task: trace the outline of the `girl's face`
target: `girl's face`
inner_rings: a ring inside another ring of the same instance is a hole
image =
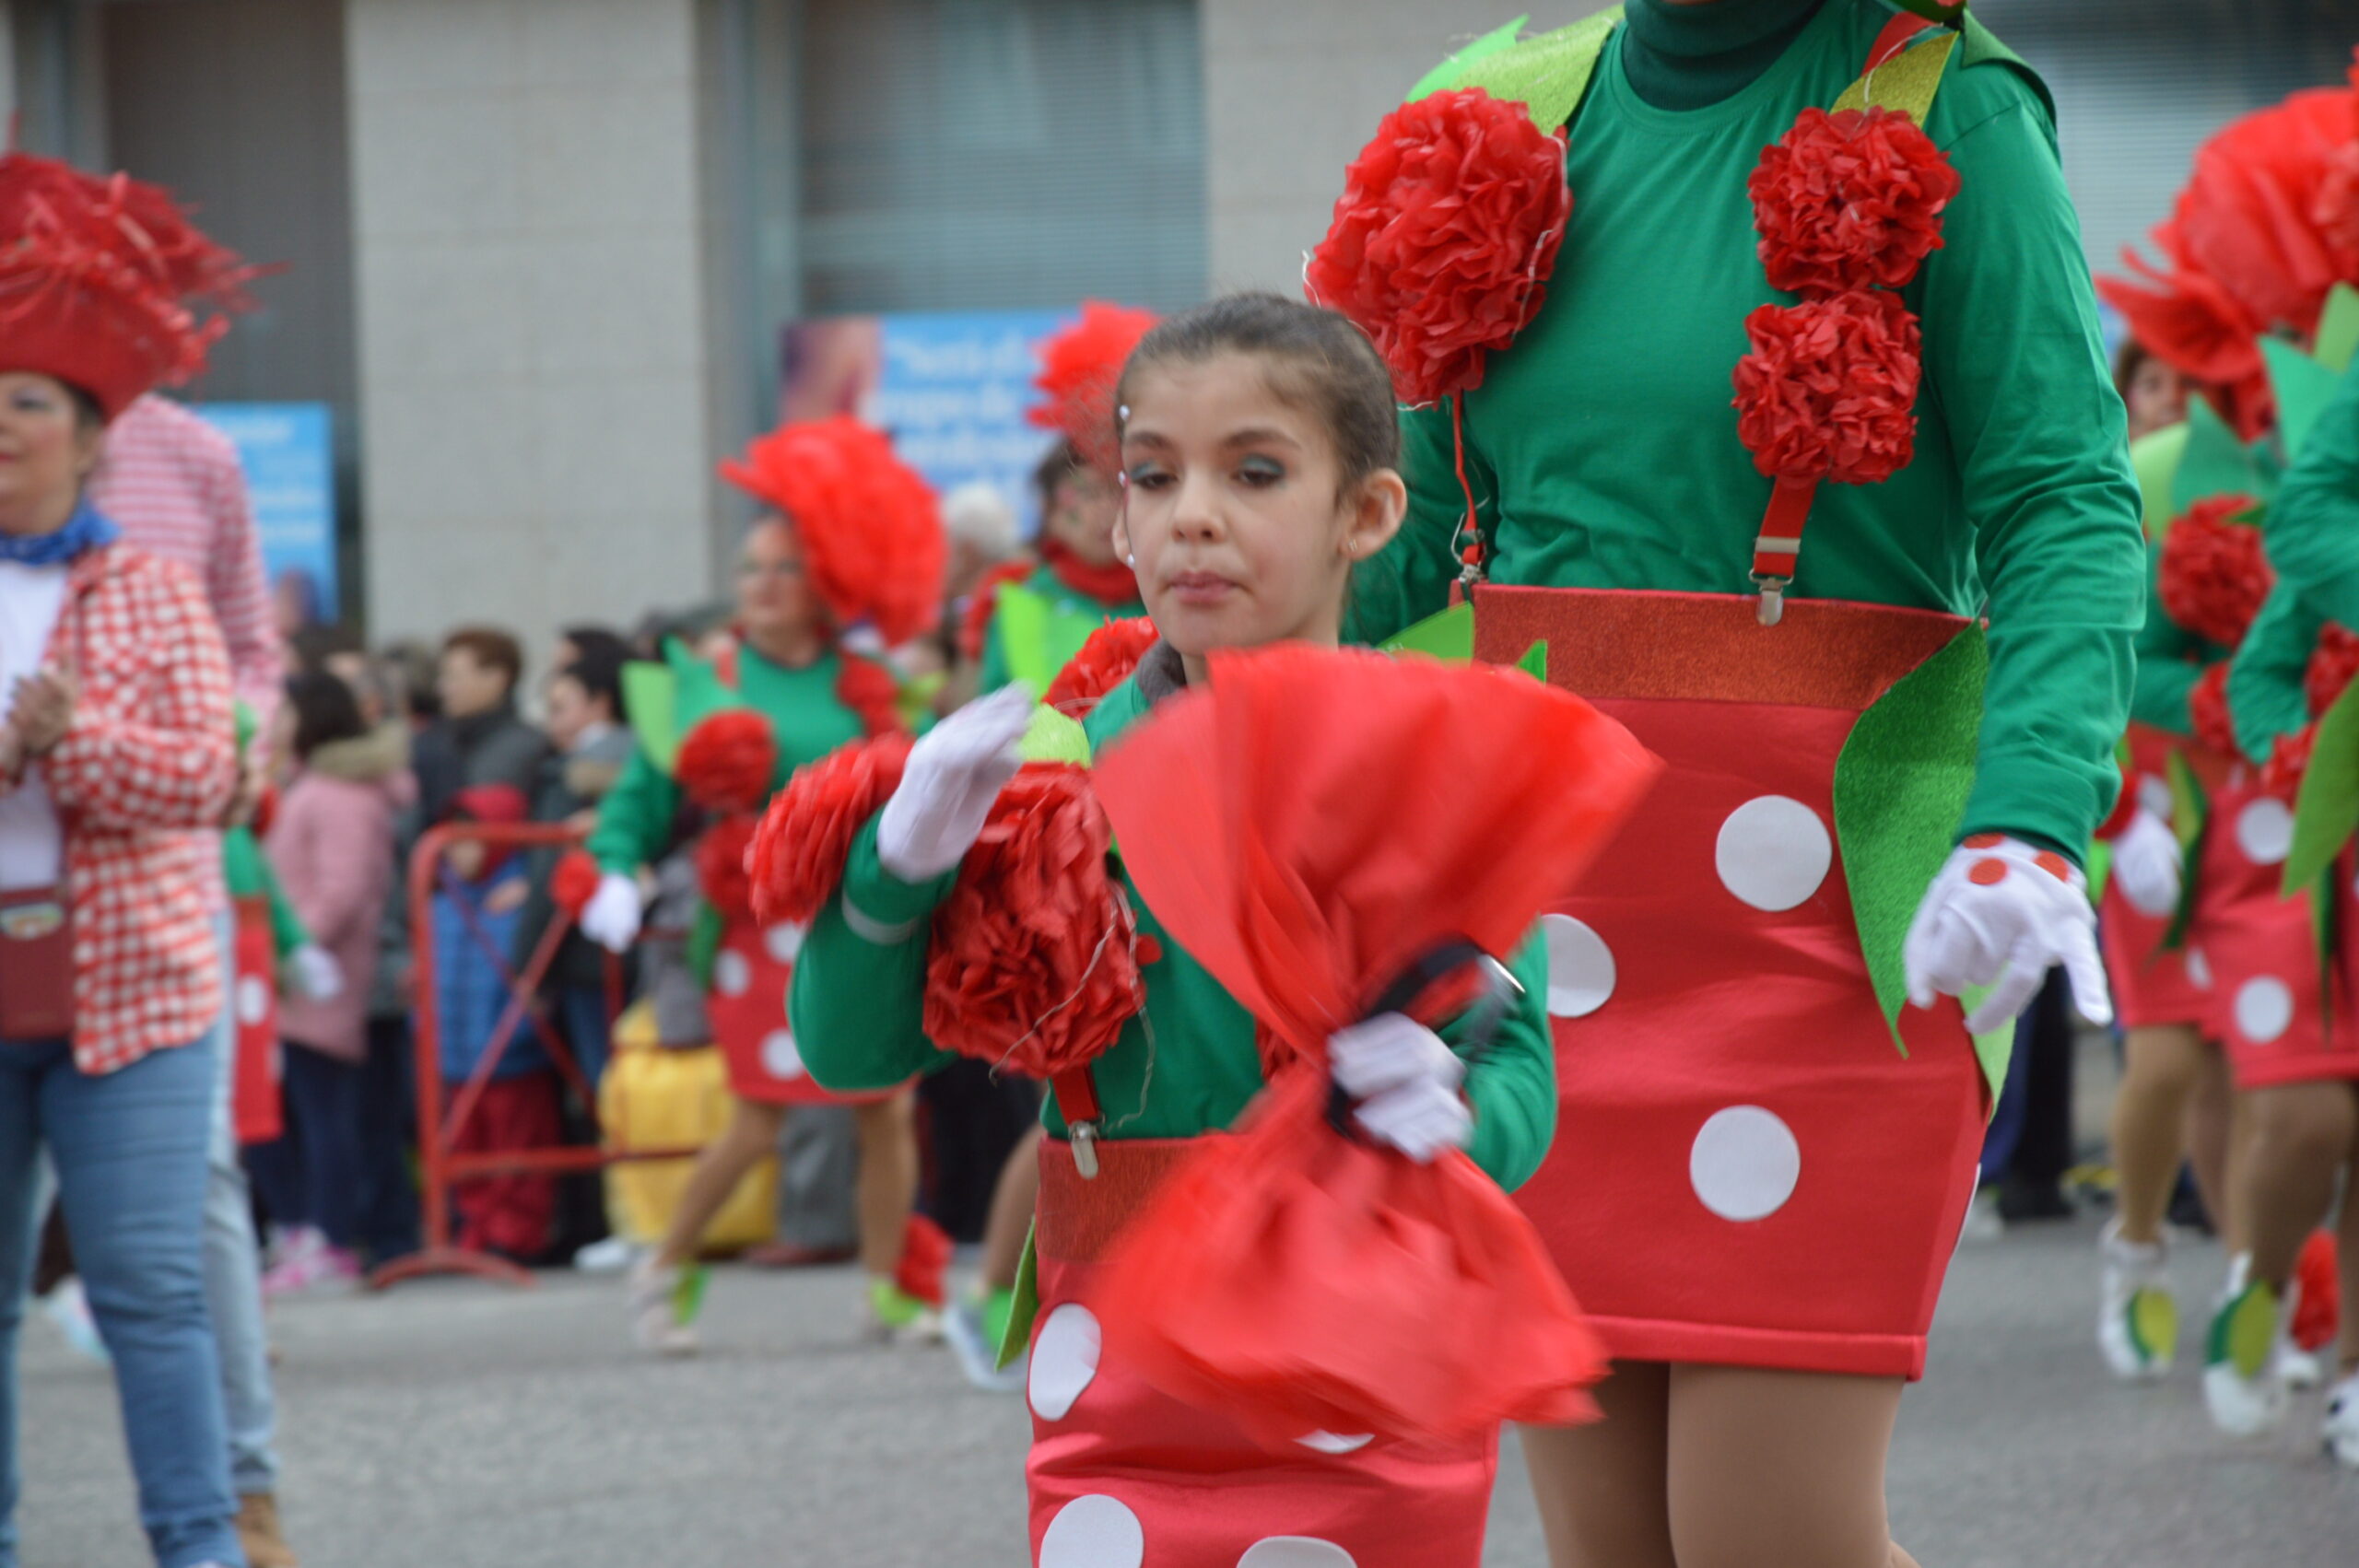
[[[2182,422],[2187,416],[2190,383],[2175,368],[2150,355],[2140,361],[2128,389],[2129,435],[2133,441],[2151,432]]]
[[[69,516],[82,483],[99,460],[100,432],[83,426],[74,397],[65,384],[44,374],[0,371],[0,532],[21,533],[43,532],[59,525]]]
[[[747,638],[760,645],[804,637],[815,628],[819,619],[818,603],[805,570],[804,553],[793,529],[781,519],[773,516],[759,521],[746,536],[737,568],[736,606],[738,622]]]
[[[1398,529],[1406,502],[1402,480],[1387,469],[1341,492],[1339,457],[1320,418],[1272,389],[1264,359],[1226,352],[1200,363],[1166,363],[1146,367],[1133,379],[1121,452],[1128,492],[1116,535],[1117,547],[1132,557],[1143,598],[1161,636],[1181,654],[1191,683],[1203,679],[1204,657],[1215,649],[1252,647],[1283,640],[1336,643],[1351,566],[1379,549]]]
[[[1074,468],[1055,487],[1044,522],[1050,535],[1090,567],[1108,567],[1119,558],[1113,541],[1113,532],[1121,506],[1121,491],[1114,482],[1092,467],[1083,466]]]

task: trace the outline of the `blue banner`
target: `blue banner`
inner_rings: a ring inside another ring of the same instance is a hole
[[[281,631],[336,621],[341,614],[337,578],[334,446],[330,407],[323,404],[214,403],[194,405],[194,411],[229,438],[240,452]]]

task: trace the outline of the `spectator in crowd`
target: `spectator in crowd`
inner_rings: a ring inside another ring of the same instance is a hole
[[[547,748],[545,738],[517,714],[516,696],[523,671],[522,652],[513,636],[493,628],[472,626],[454,631],[444,638],[437,661],[435,684],[441,717],[419,736],[414,755],[423,822],[430,826],[447,820],[461,791],[478,785],[505,785],[528,800]]]
[[[2116,357],[2115,382],[2128,408],[2128,438],[2133,443],[2148,434],[2185,421],[2194,383],[2174,367],[2151,353],[2132,336],[2125,338]]]

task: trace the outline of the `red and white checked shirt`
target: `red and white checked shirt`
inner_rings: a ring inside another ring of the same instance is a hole
[[[282,661],[263,554],[237,450],[228,438],[188,409],[151,392],[137,399],[108,427],[100,467],[89,486],[89,498],[98,510],[122,529],[125,543],[191,568],[199,577],[228,649],[236,692],[265,724],[279,699]]]
[[[75,1059],[82,1072],[97,1075],[127,1067],[156,1049],[190,1045],[210,1031],[224,1003],[208,889],[218,884],[219,841],[216,832],[237,783],[230,678],[223,642],[195,575],[179,564],[117,544],[88,552],[75,563],[45,661],[76,671],[80,687],[71,729],[39,766],[64,831],[65,883],[75,963]]]

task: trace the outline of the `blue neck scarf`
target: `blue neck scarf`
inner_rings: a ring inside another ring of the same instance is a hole
[[[0,533],[0,560],[35,567],[68,564],[88,551],[112,543],[122,536],[119,527],[99,513],[86,497],[79,501],[75,511],[63,527],[47,534],[26,536]]]

